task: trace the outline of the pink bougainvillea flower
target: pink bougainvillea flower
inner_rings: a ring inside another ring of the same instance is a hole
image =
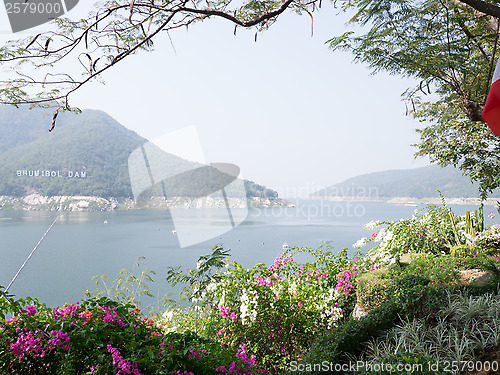
[[[234,312],[233,311],[230,315],[230,319],[234,322],[236,321],[237,317],[236,313]]]
[[[30,316],[35,316],[37,312],[37,310],[35,306],[26,306],[22,312],[27,315]]]
[[[223,317],[228,317],[230,309],[230,307],[228,307],[220,306],[219,309],[219,315]]]

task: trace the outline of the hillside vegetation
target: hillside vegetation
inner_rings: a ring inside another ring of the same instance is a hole
[[[0,106],[0,130],[3,135],[0,139],[0,195],[20,197],[35,192],[44,196],[74,196],[78,195],[104,197],[133,198],[129,175],[128,158],[133,151],[149,141],[125,128],[105,112],[94,110],[85,110],[79,115],[65,113],[58,115],[55,131],[48,133],[51,120],[42,109],[29,110],[25,108],[17,109],[13,107]],[[174,155],[163,153],[173,168],[199,168],[187,181],[180,178],[173,178],[163,182],[170,197],[176,196],[193,197],[208,194],[227,184],[233,178],[212,168],[189,162]],[[245,179],[247,197],[277,198],[277,192]],[[162,190],[156,186],[147,193],[162,194]]]
[[[478,184],[471,183],[469,179],[462,175],[461,171],[453,167],[440,168],[437,164],[424,167],[402,170],[391,170],[360,175],[320,190],[312,194],[311,197],[347,197],[370,198],[380,198],[403,197],[424,198],[439,197],[438,189],[448,198],[463,197],[478,197]],[[500,191],[496,190],[490,197],[500,197]]]

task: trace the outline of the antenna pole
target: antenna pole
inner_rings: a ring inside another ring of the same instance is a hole
[[[46,236],[52,228],[58,219],[59,219],[60,215],[58,215],[44,234],[33,249],[15,275],[5,290],[5,292],[7,292],[16,279],[23,269],[28,262],[31,257],[37,249]]]

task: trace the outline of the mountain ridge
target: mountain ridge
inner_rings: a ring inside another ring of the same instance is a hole
[[[351,198],[379,200],[386,200],[397,197],[406,197],[419,199],[426,198],[439,198],[441,193],[447,198],[475,198],[479,196],[477,183],[471,183],[468,177],[462,175],[461,171],[451,166],[441,168],[435,164],[423,167],[411,169],[402,169],[390,170],[359,175],[319,190],[311,194],[309,198],[347,199]],[[489,198],[500,198],[500,190],[495,190]]]
[[[128,162],[130,154],[149,141],[126,128],[104,111],[89,109],[83,110],[81,114],[65,113],[59,114],[55,130],[49,133],[51,119],[44,109],[15,108],[6,106],[0,106],[0,170],[0,195],[20,197],[36,194],[43,196],[90,196],[106,198],[133,198],[130,181]],[[170,191],[189,197],[190,192],[199,191],[208,184],[221,185],[222,172],[217,175],[214,171],[211,181],[202,181],[202,176],[195,176],[194,186],[184,188],[174,181]],[[278,198],[276,192],[252,181],[244,180],[248,198],[258,197],[274,199]],[[172,168],[182,165],[191,166],[195,164],[171,154],[164,153],[173,161]],[[149,193],[156,194],[158,189],[150,189]]]

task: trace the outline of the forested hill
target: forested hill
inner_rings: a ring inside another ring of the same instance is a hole
[[[364,198],[386,198],[399,197],[430,198],[439,196],[438,189],[446,198],[465,197],[478,197],[478,184],[472,184],[468,177],[463,176],[461,171],[451,166],[443,168],[436,165],[432,165],[414,169],[384,171],[357,176],[320,190],[312,194],[311,197],[328,197],[347,198],[351,197]],[[500,197],[500,191],[496,190],[490,197]]]
[[[148,141],[132,131],[124,127],[106,113],[98,110],[85,110],[80,114],[62,113],[58,116],[55,129],[49,133],[52,115],[46,116],[47,111],[42,109],[29,110],[25,108],[18,109],[8,106],[0,106],[0,195],[21,196],[35,192],[45,196],[65,195],[72,196],[79,195],[105,197],[132,197],[132,193],[128,169],[128,158],[133,151]],[[277,193],[253,182],[245,181],[248,196],[276,198]],[[177,164],[191,163],[170,154],[170,157]],[[198,190],[196,186],[190,186],[186,194]],[[183,193],[182,189],[175,189],[176,192]]]

